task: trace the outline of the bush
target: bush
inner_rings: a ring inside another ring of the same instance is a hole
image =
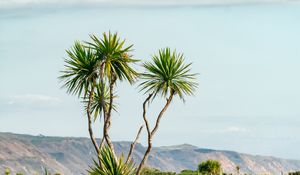
[[[198,171],[188,170],[184,170],[182,171],[177,175],[198,175],[199,174]]]
[[[222,171],[221,169],[221,165],[218,161],[214,160],[206,160],[208,161],[203,162],[198,165],[198,170],[200,174],[219,175],[220,175]]]
[[[174,175],[177,173],[173,172],[161,172],[161,171],[157,169],[147,168],[143,168],[142,172],[141,170],[141,175]]]
[[[300,171],[295,171],[297,172],[289,172],[288,175],[300,175]]]
[[[7,168],[5,170],[5,175],[10,175],[10,170],[11,169]]]

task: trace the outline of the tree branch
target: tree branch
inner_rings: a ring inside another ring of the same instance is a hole
[[[159,126],[160,121],[163,115],[170,104],[173,98],[173,94],[174,94],[172,91],[168,99],[167,100],[167,101],[164,107],[159,114],[157,118],[155,126],[151,132],[151,137],[154,135],[157,130]]]
[[[149,94],[149,95],[143,103],[143,117],[146,127],[148,135],[149,138],[151,135],[150,126],[146,116],[146,106],[149,101],[153,95],[154,94]]]
[[[145,125],[141,125],[141,127],[139,129],[135,139],[131,144],[131,145],[127,158],[126,163],[128,163],[128,162],[131,158],[132,153],[139,138],[142,130],[144,126]]]

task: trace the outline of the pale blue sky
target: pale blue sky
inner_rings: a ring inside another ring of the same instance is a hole
[[[155,146],[188,143],[207,148],[233,150],[248,153],[278,156],[288,158],[300,159],[299,147],[300,143],[300,84],[299,80],[300,50],[300,6],[289,4],[258,5],[214,6],[140,7],[94,7],[66,6],[59,8],[43,6],[9,8],[0,11],[0,77],[1,81],[0,96],[0,132],[9,132],[63,136],[88,136],[86,121],[80,100],[65,93],[58,81],[59,71],[63,69],[63,57],[66,57],[65,49],[69,48],[75,40],[88,40],[88,34],[100,34],[106,31],[116,31],[130,43],[134,44],[134,56],[147,61],[159,48],[168,46],[184,53],[187,61],[193,62],[193,71],[200,74],[198,78],[199,87],[194,98],[190,96],[185,104],[176,98],[163,120],[159,132],[155,139]],[[141,103],[145,97],[138,91],[137,86],[131,86],[122,82],[117,88],[119,98],[117,102],[119,114],[114,114],[111,136],[114,140],[132,140],[142,120],[141,111]],[[163,104],[155,101],[150,118]],[[95,128],[98,136],[101,136],[100,128]],[[145,137],[140,141],[145,144]]]

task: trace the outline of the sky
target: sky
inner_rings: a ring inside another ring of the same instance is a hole
[[[244,4],[279,3],[299,3],[299,0],[83,0],[63,0],[65,1],[57,0],[1,0],[0,3],[0,8],[16,8],[20,7],[43,6],[53,6],[59,7],[57,6],[74,5],[129,5],[188,5],[186,4],[195,5],[213,5],[236,4]]]
[[[169,47],[185,54],[186,62],[192,62],[192,71],[199,74],[197,78],[199,86],[194,96],[187,97],[185,103],[175,98],[163,119],[154,141],[154,146],[163,146],[187,143],[206,148],[237,151],[247,153],[274,156],[295,159],[300,159],[298,148],[300,144],[300,84],[299,80],[300,50],[300,6],[296,4],[259,4],[204,6],[196,5],[170,7],[150,6],[93,6],[69,5],[59,8],[53,5],[62,5],[55,1],[50,7],[46,3],[42,5],[21,5],[21,1],[7,1],[0,1],[7,5],[0,13],[0,132],[9,132],[38,135],[87,137],[88,133],[85,113],[80,99],[66,93],[66,89],[61,89],[62,84],[57,78],[64,67],[63,59],[67,57],[65,50],[70,48],[75,40],[89,40],[89,34],[101,35],[101,33],[109,31],[116,32],[130,44],[134,44],[133,57],[146,61],[161,48]],[[124,82],[118,82],[116,104],[119,112],[113,114],[113,121],[111,131],[111,138],[116,141],[124,140],[129,141],[133,139],[142,122],[142,102],[146,97],[138,88],[138,82],[132,86]],[[157,98],[150,106],[149,117],[152,125],[157,114],[163,105],[164,99]],[[100,121],[96,121],[94,128],[97,136],[101,137]],[[146,144],[145,131],[140,142]],[[7,7],[9,3],[20,4]],[[138,64],[134,66],[143,71]]]

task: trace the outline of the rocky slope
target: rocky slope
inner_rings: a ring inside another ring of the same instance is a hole
[[[91,163],[94,154],[92,146],[89,139],[85,138],[59,137],[32,136],[7,133],[0,133],[0,175],[7,166],[15,173],[20,172],[27,174],[41,173],[45,167],[53,172],[59,172],[66,175],[75,174],[73,175],[85,174],[88,167]],[[222,151],[206,149],[202,149],[194,146],[185,144],[176,146],[166,147],[160,147],[154,148],[152,153],[149,158],[149,166],[168,171],[180,171],[184,169],[196,169],[198,163],[208,159],[215,159],[221,162],[223,170],[229,173],[235,172],[235,166],[240,165],[242,173],[263,174],[269,173],[274,174],[279,174],[300,169],[300,161],[296,160],[289,160],[265,156],[257,156],[228,151]],[[129,148],[130,142],[116,142],[115,147],[118,153],[125,152],[125,156]],[[134,159],[137,163],[141,158],[145,149],[142,145],[138,144],[134,153]]]

